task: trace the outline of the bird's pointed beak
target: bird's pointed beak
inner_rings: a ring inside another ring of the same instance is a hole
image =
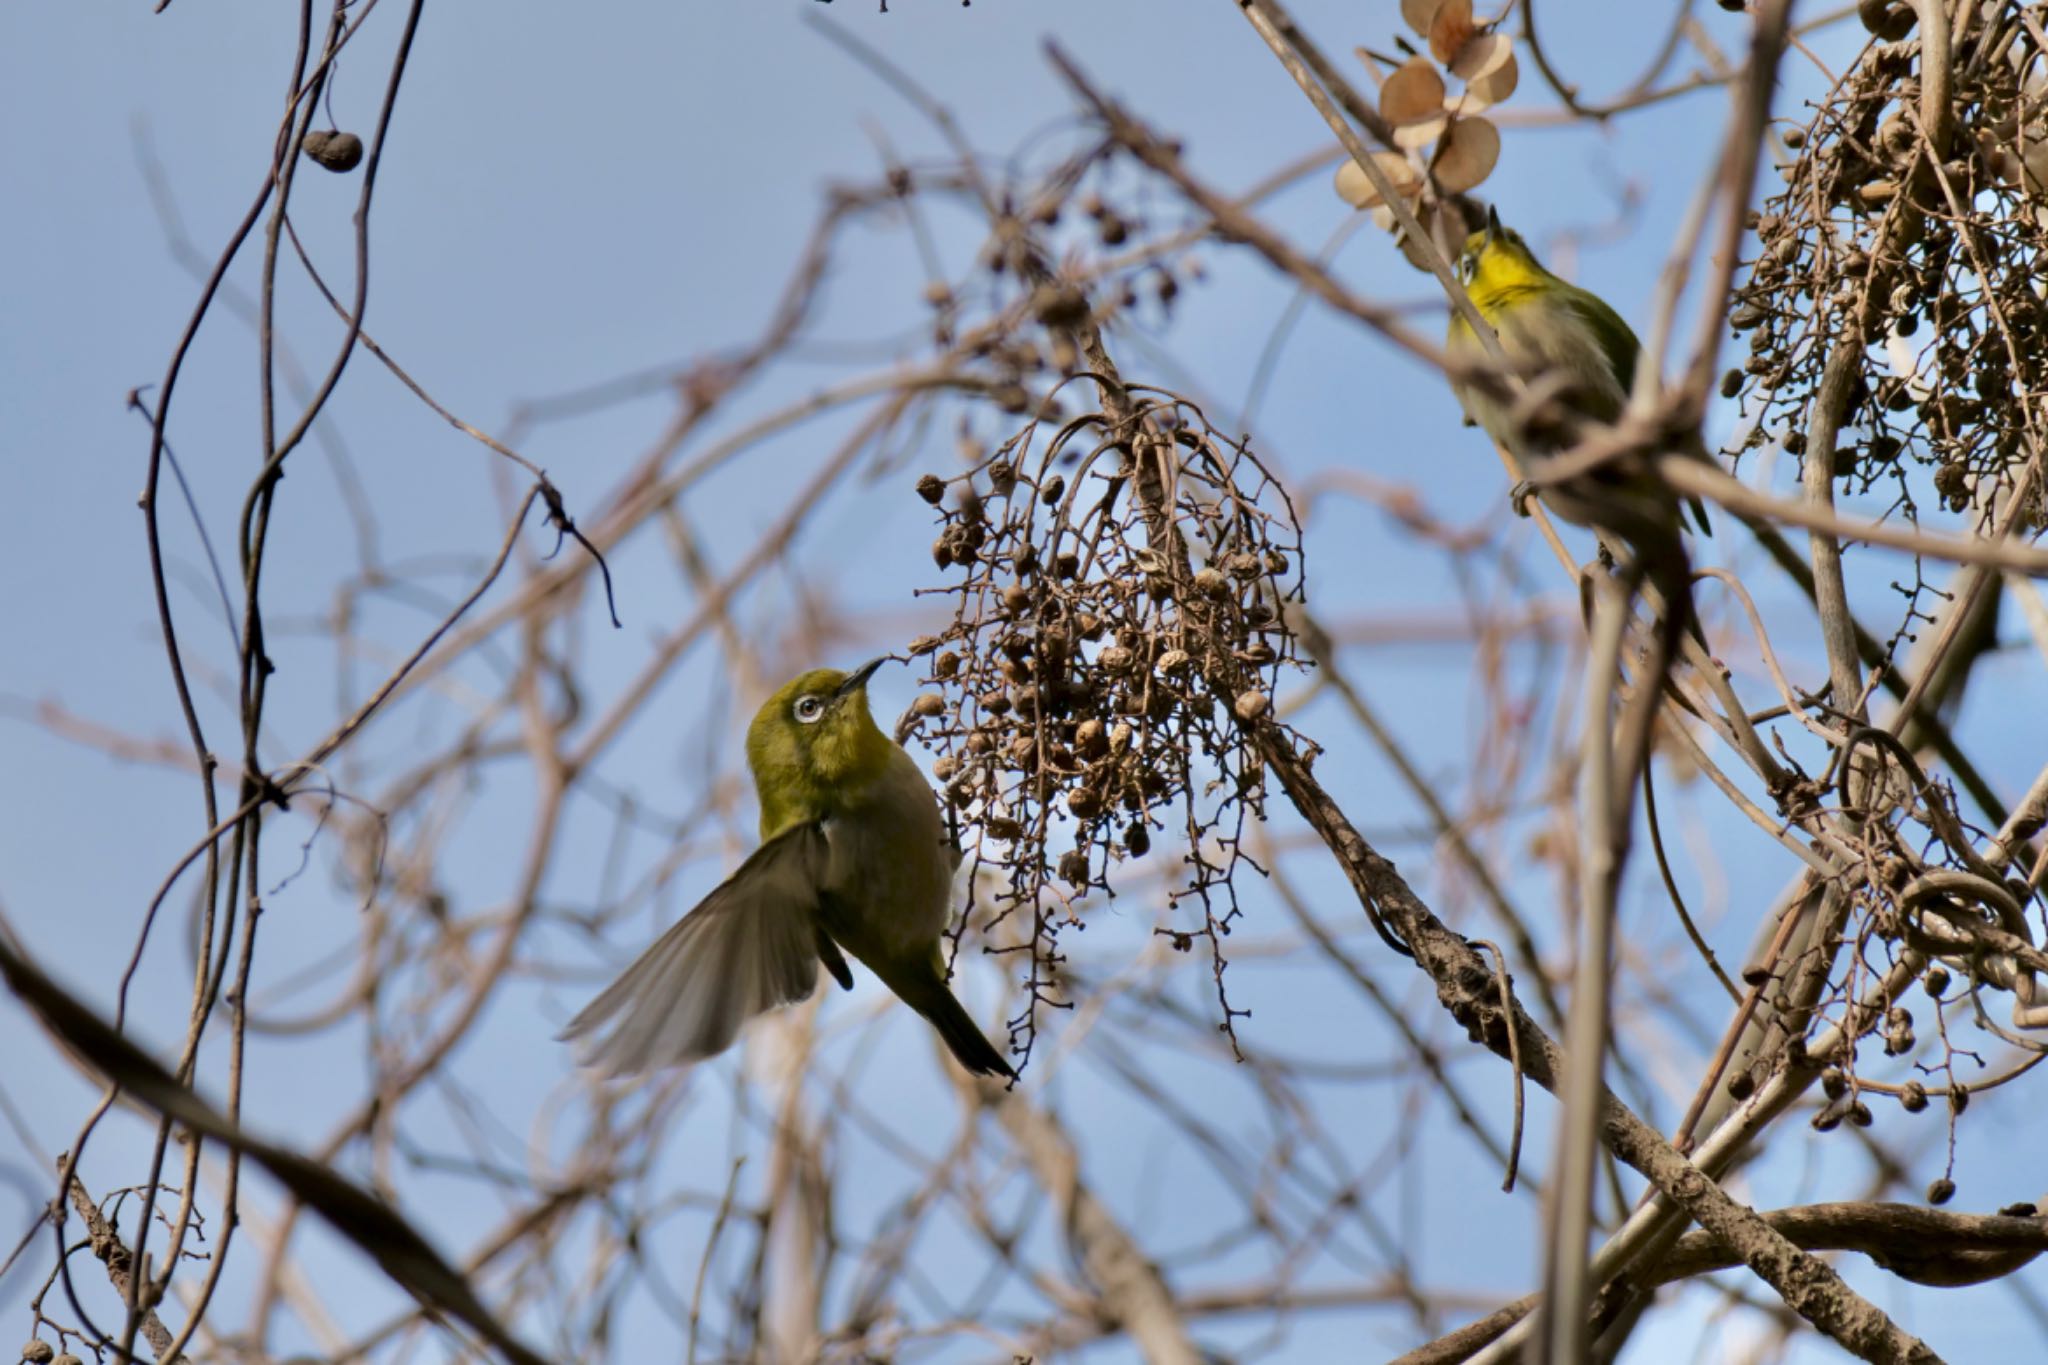
[[[1493,240],[1501,232],[1501,226],[1496,206],[1489,205],[1487,215],[1487,222],[1485,230],[1485,243],[1490,246]]]
[[[849,674],[836,690],[835,696],[842,698],[862,689],[871,676],[885,663],[889,661],[888,656],[882,656],[865,663]]]

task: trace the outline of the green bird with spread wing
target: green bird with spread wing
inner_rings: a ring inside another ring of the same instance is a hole
[[[811,996],[821,963],[845,990],[854,985],[847,954],[868,967],[894,994],[932,1023],[959,1062],[972,1073],[1014,1078],[1015,1073],[949,989],[941,939],[952,917],[952,886],[960,855],[946,834],[935,792],[913,759],[875,725],[865,687],[881,658],[852,671],[812,670],[786,683],[759,709],[748,730],[746,754],[759,796],[762,845],[736,872],[666,932],[571,1022],[562,1037],[578,1044],[584,1062],[613,1076],[704,1060],[727,1049],[747,1018]]]

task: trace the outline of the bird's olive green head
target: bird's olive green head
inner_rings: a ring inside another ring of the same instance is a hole
[[[834,816],[886,771],[894,745],[873,721],[865,688],[870,675],[886,660],[878,658],[849,673],[831,669],[813,669],[785,683],[760,708],[749,727],[746,752],[761,804],[763,838],[771,837],[793,824]]]
[[[1542,287],[1553,278],[1537,261],[1519,233],[1501,224],[1496,211],[1489,209],[1487,226],[1468,237],[1458,262],[1459,277],[1483,313],[1488,302],[1526,289]]]

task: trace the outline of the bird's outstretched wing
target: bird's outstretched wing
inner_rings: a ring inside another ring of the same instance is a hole
[[[744,1021],[764,1011],[807,998],[815,988],[822,951],[830,942],[818,931],[817,900],[826,867],[829,846],[821,824],[805,823],[783,831],[756,851],[731,876],[656,941],[566,1027],[562,1040],[577,1042],[583,1063],[618,1077],[705,1059],[727,1049]],[[846,966],[833,947],[834,977],[846,978]]]

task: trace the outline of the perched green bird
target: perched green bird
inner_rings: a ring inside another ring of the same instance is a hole
[[[1469,236],[1458,263],[1460,276],[1477,311],[1494,328],[1506,357],[1526,382],[1561,374],[1566,381],[1557,401],[1583,418],[1611,424],[1621,416],[1634,381],[1642,346],[1626,322],[1603,299],[1552,274],[1538,262],[1519,233],[1505,227],[1490,209],[1486,228]],[[1593,470],[1587,477],[1544,488],[1541,498],[1557,515],[1576,524],[1612,529],[1637,544],[1675,535],[1680,521],[1674,496],[1659,480],[1609,464]],[[1524,461],[1525,470],[1556,450],[1558,442],[1519,428],[1510,407],[1468,380],[1452,385],[1469,418]],[[1485,351],[1461,312],[1452,310],[1446,349],[1455,358],[1484,362]],[[1702,531],[1708,530],[1705,508],[1695,499],[1690,503]]]
[[[665,933],[570,1023],[562,1038],[579,1041],[584,1061],[610,1075],[624,1075],[708,1058],[729,1047],[743,1021],[770,1009],[805,999],[815,988],[820,962],[849,991],[854,981],[842,950],[870,968],[892,992],[931,1022],[961,1064],[976,1074],[1014,1077],[1014,1072],[949,990],[940,941],[952,915],[952,885],[960,854],[946,835],[935,793],[911,756],[876,727],[865,685],[883,659],[849,672],[812,669],[784,685],[760,708],[749,728],[745,753],[759,794],[762,845],[736,872]]]

